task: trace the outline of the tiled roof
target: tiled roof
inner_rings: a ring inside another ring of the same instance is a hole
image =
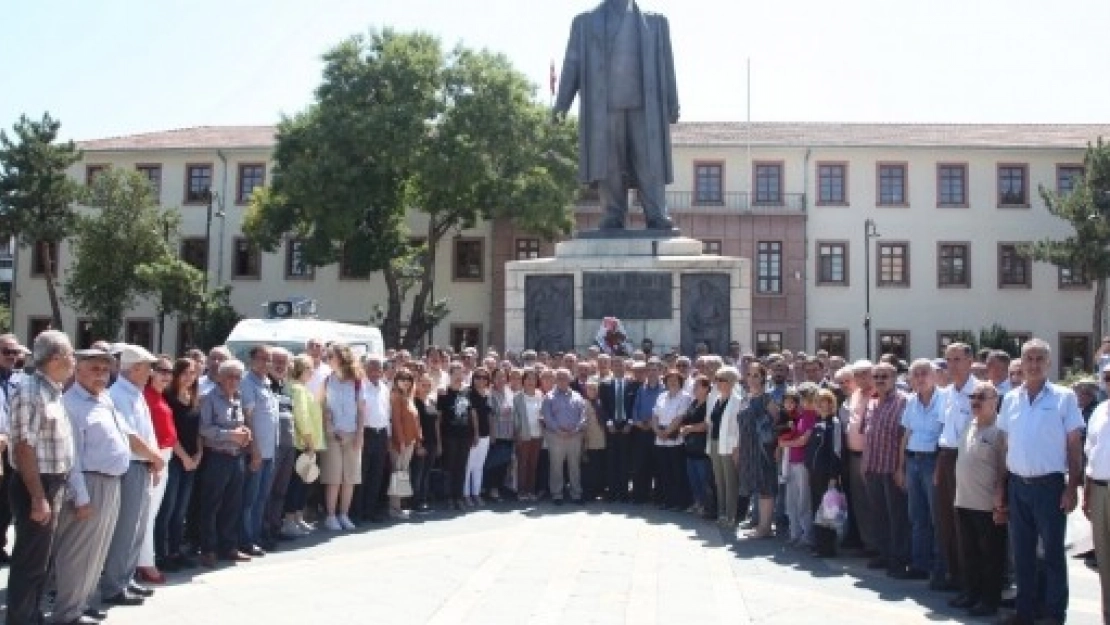
[[[757,122],[751,124],[750,141],[752,146],[798,147],[964,147],[987,148],[1081,148],[1101,136],[1110,138],[1110,124],[919,124],[808,122]],[[749,140],[748,124],[741,122],[690,122],[677,124],[672,133],[673,144],[692,146],[727,146],[746,145]]]
[[[267,149],[274,147],[276,127],[271,125],[263,126],[203,126],[169,130],[78,142],[78,147],[83,150],[92,151],[169,150],[254,148]]]
[[[743,122],[682,122],[672,129],[673,144],[681,146],[744,146],[749,140],[756,147],[961,147],[986,148],[1082,148],[1100,136],[1110,138],[1110,124],[918,124],[807,122],[756,122],[749,125]],[[275,126],[203,126],[79,142],[79,148],[88,151],[174,150],[202,149],[272,148],[275,142]]]

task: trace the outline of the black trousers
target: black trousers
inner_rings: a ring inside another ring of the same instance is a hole
[[[361,485],[357,487],[355,510],[359,512],[361,519],[368,520],[382,517],[385,509],[387,484],[385,477],[387,468],[389,437],[386,429],[364,428],[364,440],[361,455],[361,464],[362,478]]]
[[[986,605],[995,607],[999,605],[1004,582],[1004,569],[1008,551],[1007,525],[995,525],[991,512],[980,511],[956,507],[956,512],[959,529],[957,533],[964,566],[963,575],[963,588],[965,593]]]
[[[424,456],[414,453],[409,464],[410,481],[413,491],[412,503],[414,507],[427,504],[429,499],[429,487],[431,471],[433,467],[435,451],[433,447]]]
[[[587,449],[585,456],[582,475],[583,498],[588,501],[604,497],[607,478],[607,449]]]
[[[689,506],[689,481],[686,469],[685,456],[685,449],[681,446],[667,446],[655,445],[654,449],[659,499],[664,506],[684,509]]]
[[[506,479],[512,459],[511,457],[515,441],[506,439],[491,439],[490,447],[487,455],[486,466],[483,470],[483,490],[487,491],[504,489]],[[507,452],[509,456],[509,461],[495,466],[490,466],[490,458],[496,456],[501,457]]]
[[[612,500],[622,501],[627,500],[629,491],[629,447],[631,443],[632,434],[618,431],[607,434],[606,449],[607,479],[608,497]]]
[[[46,523],[37,523],[31,519],[31,496],[20,476],[13,471],[7,477],[11,480],[10,495],[10,509],[14,520],[16,537],[10,565],[7,593],[7,624],[12,625],[40,624],[42,616],[39,609],[45,586],[61,507],[65,502],[65,474],[39,474],[46,499],[51,509],[51,515]]]
[[[820,507],[825,494],[828,489],[829,481],[838,476],[825,471],[816,471],[811,468],[809,481],[811,500],[811,511],[815,515]],[[814,548],[822,556],[830,557],[836,555],[837,534],[834,529],[814,524],[813,528]]]
[[[655,434],[649,430],[633,429],[631,436],[631,465],[633,481],[633,500],[638,503],[648,503],[653,501],[657,493],[653,492],[653,484],[657,486],[654,444]]]
[[[465,481],[466,467],[471,446],[471,438],[467,437],[444,438],[443,443],[444,456],[443,454],[444,468],[448,475],[448,499],[454,500],[462,498]]]
[[[243,455],[232,455],[205,449],[198,482],[201,486],[200,516],[200,545],[203,552],[211,554],[224,554],[234,551],[238,545],[246,467]]]

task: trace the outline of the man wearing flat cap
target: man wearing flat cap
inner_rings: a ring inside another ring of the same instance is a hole
[[[103,601],[110,605],[140,605],[144,597],[152,596],[153,591],[137,584],[133,580],[148,520],[151,486],[165,466],[159,451],[149,409],[142,394],[157,358],[144,348],[134,345],[123,345],[119,352],[119,376],[109,389],[109,396],[124,423],[139,441],[139,451],[132,450],[129,465],[121,480],[119,515],[112,537],[99,585]]]
[[[77,362],[74,382],[61,398],[72,425],[75,459],[67,479],[68,499],[61,508],[53,561],[57,592],[50,623],[87,623],[99,613],[90,609],[90,600],[106,558],[119,513],[121,477],[129,470],[132,450],[149,458],[155,453],[135,433],[115,408],[106,390],[115,358],[104,349],[88,349],[75,352]]]

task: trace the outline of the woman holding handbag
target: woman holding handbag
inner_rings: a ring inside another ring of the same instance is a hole
[[[412,495],[412,489],[408,471],[415,446],[422,442],[421,429],[417,411],[413,401],[414,377],[408,369],[401,368],[395,373],[390,397],[391,439],[390,455],[393,468],[389,492],[390,509],[389,514],[391,518],[400,519],[408,518],[408,514],[401,506],[401,499]]]

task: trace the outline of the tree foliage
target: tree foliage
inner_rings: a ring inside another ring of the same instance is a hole
[[[56,267],[58,259],[53,257],[53,247],[74,233],[78,219],[73,205],[81,189],[67,174],[67,169],[80,160],[81,155],[72,142],[58,143],[59,122],[45,112],[40,120],[34,121],[23,115],[13,127],[14,138],[0,129],[0,237],[14,236],[20,246],[26,247],[39,254],[44,267],[55,269],[45,271],[45,278],[53,316],[53,328],[63,329],[60,305],[56,287]]]
[[[1092,315],[1092,336],[1097,337],[1102,334],[1103,318],[1106,300],[1106,280],[1110,275],[1110,147],[1100,136],[1094,144],[1089,144],[1084,157],[1084,174],[1073,180],[1073,189],[1065,195],[1041,186],[1040,193],[1050,213],[1068,222],[1074,230],[1073,234],[1062,239],[1045,238],[1022,250],[1024,254],[1035,260],[1048,262],[1094,282],[1094,291]]]
[[[67,301],[79,312],[90,317],[94,336],[112,341],[119,336],[124,316],[151,287],[137,269],[144,263],[164,263],[173,257],[168,240],[177,229],[177,214],[156,207],[147,178],[134,171],[108,169],[98,176],[85,195],[84,201],[93,210],[79,217],[75,236],[70,242],[74,255],[74,261],[68,270],[65,288]]]
[[[387,344],[412,347],[447,314],[447,301],[431,297],[438,248],[445,237],[489,219],[508,218],[520,227],[548,238],[569,231],[572,224],[568,209],[577,191],[575,126],[549,124],[547,108],[536,99],[536,88],[501,55],[459,46],[445,53],[436,37],[421,33],[403,34],[387,30],[345,40],[325,55],[325,71],[314,102],[305,112],[280,121],[271,186],[254,194],[243,229],[263,250],[274,251],[287,235],[303,239],[305,260],[318,266],[346,259],[352,271],[382,271],[389,295],[378,315]],[[423,213],[420,247],[409,244],[405,217],[411,210]],[[404,305],[409,305],[406,336],[400,338]]]

